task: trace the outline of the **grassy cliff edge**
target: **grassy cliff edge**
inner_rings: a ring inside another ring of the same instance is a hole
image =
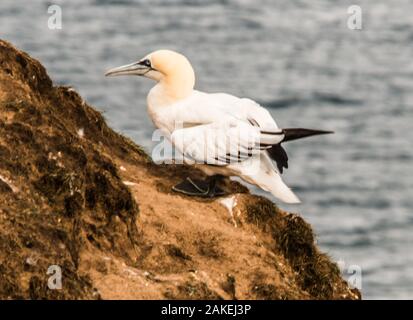
[[[86,103],[71,87],[55,87],[41,64],[7,42],[0,40],[0,299],[303,299],[360,299],[360,291],[351,289],[341,276],[337,265],[317,249],[312,228],[298,215],[282,211],[268,199],[249,194],[246,188],[235,182],[226,181],[225,188],[235,197],[237,205],[231,213],[217,200],[191,198],[171,192],[171,187],[187,175],[202,176],[200,172],[185,166],[154,165],[141,148],[108,127],[101,114]],[[53,264],[62,269],[62,289],[49,290],[47,270]]]

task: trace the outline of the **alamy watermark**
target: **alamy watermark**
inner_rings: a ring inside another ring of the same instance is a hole
[[[361,266],[355,264],[347,265],[346,264],[344,260],[338,260],[337,264],[342,274],[343,278],[345,278],[349,284],[350,288],[356,288],[360,290],[362,289],[362,270]]]
[[[362,28],[362,8],[358,5],[352,5],[348,7],[347,12],[350,15],[347,20],[347,27],[351,30],[361,30]]]
[[[50,17],[48,19],[48,28],[51,30],[58,30],[62,29],[62,8],[58,5],[54,4],[49,6],[47,11],[50,15]]]
[[[50,265],[48,269],[47,270],[47,274],[50,275],[47,282],[48,288],[52,290],[58,290],[62,289],[62,271],[60,266],[56,265]]]

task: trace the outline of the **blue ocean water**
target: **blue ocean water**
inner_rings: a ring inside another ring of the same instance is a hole
[[[280,1],[260,0],[255,1],[237,0],[118,0],[27,1],[1,0],[0,5],[0,38],[10,41],[42,62],[56,83],[73,86],[89,102],[103,112],[110,125],[150,150],[153,127],[146,113],[146,94],[153,84],[148,80],[136,78],[103,78],[105,69],[134,61],[155,49],[168,48],[182,52],[191,60],[197,73],[197,89],[210,92],[226,92],[256,100],[269,109],[280,126],[332,129],[337,134],[291,143],[286,147],[290,157],[290,167],[283,178],[297,193],[304,202],[299,206],[280,206],[302,214],[313,226],[318,236],[318,244],[336,260],[344,263],[346,272],[353,264],[362,270],[362,291],[365,298],[413,298],[413,175],[412,170],[413,148],[413,32],[411,15],[413,2],[406,0],[347,1],[343,0],[284,0]],[[354,3],[362,8],[363,30],[351,30],[347,27],[348,7]],[[62,30],[48,29],[48,8],[53,3],[62,7]]]

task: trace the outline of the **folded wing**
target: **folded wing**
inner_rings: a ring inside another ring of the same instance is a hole
[[[229,122],[216,122],[178,129],[173,132],[171,136],[171,140],[173,144],[186,158],[198,163],[204,163],[223,166],[233,163],[238,163],[259,154],[259,153],[282,140],[283,136],[281,131],[267,132],[263,132],[258,128],[246,122],[233,120]]]

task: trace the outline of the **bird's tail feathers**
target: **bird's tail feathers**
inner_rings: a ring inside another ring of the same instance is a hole
[[[260,162],[260,168],[259,172],[255,174],[248,177],[244,176],[243,178],[249,182],[257,185],[264,190],[271,193],[275,197],[286,203],[293,204],[301,203],[299,199],[294,193],[283,181],[281,177],[276,170],[273,165],[270,159],[267,155],[262,155]]]
[[[272,183],[266,186],[268,190],[272,195],[286,203],[291,204],[296,204],[301,203],[300,199],[296,196],[292,190],[282,181],[281,177],[277,174],[276,177],[274,175]]]
[[[287,129],[283,129],[284,137],[285,138],[281,141],[284,142],[291,141],[304,138],[307,137],[317,135],[330,134],[334,133],[333,131],[319,130],[312,129],[296,128],[285,128]]]

